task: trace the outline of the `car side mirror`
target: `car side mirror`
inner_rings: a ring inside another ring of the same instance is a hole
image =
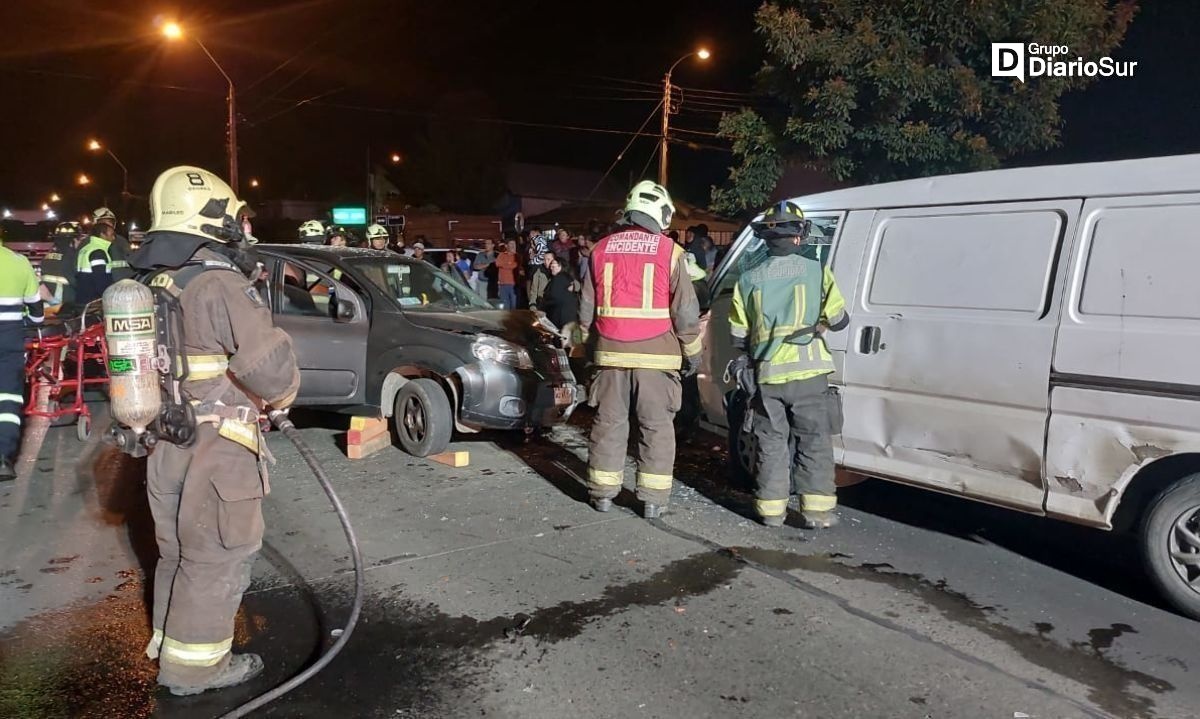
[[[337,309],[336,320],[340,322],[348,322],[355,319],[356,309],[354,302],[348,299],[337,299]]]

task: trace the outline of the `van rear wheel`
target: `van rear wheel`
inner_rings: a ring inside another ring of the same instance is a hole
[[[1140,546],[1145,566],[1151,580],[1167,600],[1179,611],[1195,619],[1200,619],[1200,474],[1193,474],[1168,487],[1153,499],[1145,512],[1140,531]]]
[[[399,442],[404,450],[417,457],[425,457],[443,452],[450,442],[454,425],[452,410],[446,394],[440,385],[432,379],[421,378],[409,381],[400,388],[394,401],[393,421]]]

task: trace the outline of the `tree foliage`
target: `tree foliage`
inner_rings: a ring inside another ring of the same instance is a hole
[[[837,179],[860,183],[993,168],[1012,156],[1057,146],[1061,136],[1060,96],[1095,81],[1086,77],[991,78],[991,42],[1019,42],[1069,46],[1069,59],[1095,60],[1108,55],[1119,44],[1137,9],[1135,0],[778,0],[763,3],[756,12],[757,31],[766,44],[768,58],[758,76],[759,85],[784,108],[775,114],[748,109],[721,119],[720,134],[733,142],[738,165],[732,168],[727,187],[713,189],[713,207],[730,213],[765,204],[787,161],[798,161],[829,173]]]

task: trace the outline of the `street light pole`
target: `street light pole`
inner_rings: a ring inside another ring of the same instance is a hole
[[[664,76],[663,83],[663,90],[660,143],[659,152],[658,183],[665,187],[667,183],[669,163],[668,158],[668,151],[669,143],[668,139],[670,123],[672,86],[672,73],[677,66],[684,61],[694,56],[698,57],[702,60],[707,60],[710,56],[710,52],[706,49],[702,48],[696,51],[683,55],[672,64]]]
[[[228,83],[227,106],[227,145],[229,184],[236,195],[238,191],[238,158],[236,108],[236,99],[234,82],[199,38],[194,38],[197,44],[218,70]]]

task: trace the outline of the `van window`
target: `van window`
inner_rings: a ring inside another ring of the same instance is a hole
[[[727,264],[714,296],[718,296],[732,294],[734,286],[742,273],[764,261],[767,256],[767,249],[763,240],[755,236],[751,235],[743,246]],[[823,266],[828,264],[833,248],[831,244],[835,238],[840,216],[809,218],[813,221],[809,239],[816,240],[807,246],[806,252],[821,261]]]
[[[910,308],[1001,311],[1040,315],[1046,307],[1049,277],[1064,224],[1063,215],[1053,210],[892,217],[886,220],[877,239],[872,276],[867,297],[871,305]]]
[[[1200,223],[1200,205],[1179,205],[1172,206],[1115,208],[1102,210],[1095,223],[1088,250],[1085,275],[1078,309],[1081,314],[1090,315],[1168,319],[1200,319],[1200,284],[1197,280],[1197,269],[1200,265],[1200,244],[1195,236]]]

